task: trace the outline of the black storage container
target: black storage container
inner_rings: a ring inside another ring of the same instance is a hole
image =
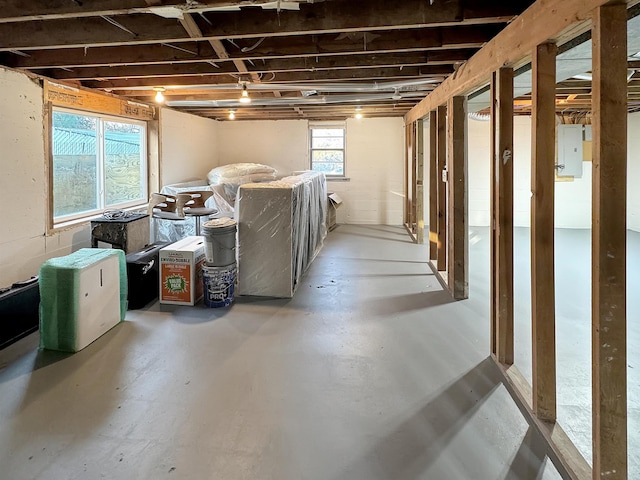
[[[14,283],[11,287],[0,289],[0,349],[4,348],[29,334],[38,330],[39,326],[39,311],[40,295],[37,275],[28,280]]]
[[[140,309],[158,298],[159,294],[159,250],[169,243],[155,243],[137,252],[126,255],[128,286],[128,309]]]

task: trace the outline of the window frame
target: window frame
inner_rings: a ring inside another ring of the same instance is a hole
[[[347,126],[345,121],[335,121],[331,122],[309,122],[308,127],[308,144],[309,166],[310,170],[315,171],[313,167],[314,166],[313,155],[313,151],[334,150],[342,150],[342,174],[331,174],[325,173],[326,179],[341,179],[346,178],[347,172],[347,160],[346,156],[347,148]],[[331,149],[313,148],[313,130],[317,129],[340,129],[343,133],[342,137],[343,141],[343,145],[342,149],[330,148]]]
[[[149,125],[147,121],[141,119],[114,115],[106,113],[70,108],[51,104],[49,111],[49,119],[48,123],[49,133],[48,137],[49,197],[49,209],[50,227],[52,231],[69,226],[87,222],[102,215],[106,209],[116,209],[129,210],[139,208],[147,204],[149,193],[149,174],[150,170],[149,157]],[[87,117],[97,118],[96,141],[96,155],[97,159],[96,174],[98,178],[96,179],[97,197],[98,203],[96,209],[55,217],[54,205],[54,114],[58,112]],[[106,206],[107,193],[106,188],[105,122],[127,123],[139,126],[142,130],[141,134],[140,155],[141,162],[140,183],[142,190],[140,198]]]

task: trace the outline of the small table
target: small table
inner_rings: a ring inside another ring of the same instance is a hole
[[[144,213],[131,213],[125,216],[114,218],[101,217],[91,221],[91,247],[97,247],[99,241],[111,244],[114,248],[118,248],[124,250],[125,254],[138,251],[144,248],[150,241],[150,236],[149,215]]]

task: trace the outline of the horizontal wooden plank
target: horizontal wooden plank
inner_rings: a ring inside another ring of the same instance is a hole
[[[502,377],[502,382],[509,392],[528,423],[545,441],[549,447],[547,453],[562,477],[566,479],[577,480],[591,480],[592,469],[574,444],[558,423],[554,422],[548,422],[541,420],[533,413],[531,401],[532,396],[531,387],[520,371],[514,365],[506,366],[499,363],[496,359],[492,357]]]
[[[458,25],[470,25],[509,22],[528,2],[521,0],[501,3],[483,8],[479,6],[470,9],[460,0],[452,0],[431,4],[422,0],[406,0],[396,3],[379,0],[352,0],[302,4],[300,11],[248,9],[242,11],[208,12],[205,17],[195,18],[202,33],[202,40],[214,40],[319,34],[326,33],[346,34],[352,32],[393,30]],[[191,41],[191,38],[175,19],[167,19],[156,15],[142,14],[121,15],[114,18],[106,17],[71,18],[54,20],[11,23],[0,23],[0,50],[30,50],[35,49],[125,45]]]
[[[536,45],[561,37],[565,31],[577,23],[588,19],[595,8],[604,4],[609,0],[538,0],[513,21],[465,64],[407,114],[405,122],[410,123],[427,115],[429,111],[445,103],[452,96],[469,94],[472,90],[489,83],[491,73],[503,66],[513,66],[518,62],[527,61]],[[626,2],[629,6],[637,4],[639,0],[633,0]]]

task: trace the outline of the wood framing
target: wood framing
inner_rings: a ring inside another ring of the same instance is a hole
[[[532,100],[531,185],[531,296],[532,318],[532,364],[533,410],[537,417],[543,420],[556,421],[556,376],[555,321],[554,246],[554,193],[555,171],[555,103],[556,63],[557,45],[549,43],[538,45],[533,54],[532,70],[533,82]]]
[[[592,311],[593,479],[627,479],[627,423],[626,284],[627,118],[626,102],[627,88],[626,71],[627,19],[626,5],[615,3],[597,8],[594,13],[592,38],[593,46],[593,154],[592,235]]]
[[[437,204],[438,194],[438,180],[437,149],[437,110],[432,110],[429,115],[429,130],[430,134],[429,151],[429,243],[430,247],[429,252],[429,256],[430,260],[436,260],[438,248],[438,236],[437,232],[438,216]]]
[[[416,211],[416,243],[420,244],[424,244],[424,228],[425,224],[424,217],[424,127],[423,120],[419,120],[415,122],[415,150],[417,166],[416,167],[416,193],[415,197]]]
[[[493,214],[495,225],[495,262],[492,266],[491,275],[495,277],[496,296],[494,300],[496,304],[496,353],[499,361],[507,365],[512,365],[514,357],[513,302],[513,69],[504,67],[497,70],[495,78],[495,92],[496,96],[495,115],[495,137],[494,176],[491,180],[494,184],[494,210]]]
[[[594,9],[608,2],[608,0],[538,0],[513,21],[456,71],[455,75],[449,76],[443,83],[405,115],[405,123],[409,123],[425,116],[434,108],[447,102],[450,97],[466,94],[490,82],[492,72],[504,66],[518,66],[526,64],[530,59],[533,49],[539,44],[555,39],[565,39],[568,29],[572,38],[588,30],[589,24],[585,20],[589,19]],[[636,4],[638,0],[626,2],[628,6]],[[581,23],[580,27],[576,29],[576,23]]]
[[[489,216],[490,252],[490,324],[490,350],[492,355],[496,356],[496,342],[497,324],[496,302],[497,294],[495,269],[496,255],[496,231],[495,210],[496,206],[495,183],[495,178],[496,138],[496,74],[494,71],[491,76],[490,91],[490,157],[488,161],[490,165],[490,212]]]
[[[446,168],[446,121],[447,111],[446,106],[442,105],[437,107],[437,173],[437,212],[438,217],[437,226],[437,244],[438,248],[437,253],[437,271],[445,271],[447,267],[447,210],[446,208],[447,198],[446,194],[447,184],[444,172]]]
[[[449,229],[448,242],[449,249],[448,256],[448,286],[455,300],[468,298],[468,250],[467,183],[466,112],[466,97],[457,96],[450,99],[447,106],[448,134],[448,167],[449,171],[448,198],[448,225]]]

